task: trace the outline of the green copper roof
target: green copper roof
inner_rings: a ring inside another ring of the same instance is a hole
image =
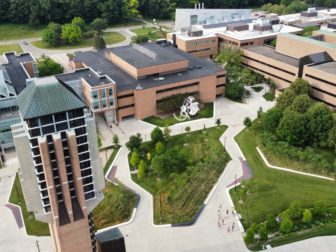
[[[65,111],[86,107],[85,103],[84,103],[70,87],[65,84],[60,83],[55,77],[50,77],[46,78],[36,79],[30,82],[26,88],[22,91],[18,97],[17,102],[23,119],[29,119],[43,116]]]

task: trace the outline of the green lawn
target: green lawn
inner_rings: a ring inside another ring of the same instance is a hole
[[[105,176],[107,172],[116,156],[120,148],[120,146],[119,146],[115,148],[113,148],[113,152],[112,153],[108,159],[105,165],[104,166],[103,171],[104,169],[104,174]]]
[[[248,197],[242,205],[238,203],[240,197],[235,191],[231,190],[231,194],[237,210],[242,215],[245,220],[244,224],[259,223],[264,221],[267,215],[271,214],[275,215],[287,209],[292,201],[296,200],[301,202],[303,207],[311,207],[315,201],[320,200],[324,201],[329,206],[336,206],[336,189],[335,182],[291,173],[268,168],[263,162],[256,150],[256,133],[250,129],[245,129],[235,138],[253,171],[254,176],[251,182],[251,191]]]
[[[166,33],[156,28],[152,27],[144,27],[146,28],[141,28],[131,29],[131,31],[135,33],[139,36],[140,35],[146,35],[148,36],[150,40],[155,40],[163,38],[166,38]]]
[[[192,221],[198,211],[202,207],[203,202],[225,168],[226,164],[230,158],[223,146],[218,139],[223,133],[227,127],[221,126],[170,137],[164,146],[166,151],[176,146],[185,152],[188,158],[188,163],[184,171],[167,173],[162,175],[158,178],[155,172],[150,169],[147,173],[144,178],[140,179],[135,175],[132,176],[133,180],[152,194],[154,202],[154,223],[158,224],[175,223],[183,223]],[[148,148],[152,148],[149,143],[145,143]],[[154,154],[154,150],[149,149],[149,152]]]
[[[53,49],[57,50],[72,49],[89,47],[93,47],[93,38],[83,38],[80,43],[75,45],[62,45],[55,47],[51,47],[40,40],[38,41],[33,41],[32,44],[33,46],[44,49]],[[104,37],[106,45],[108,45],[118,43],[124,41],[126,38],[121,34],[117,32],[106,32],[103,37]]]
[[[161,127],[170,126],[181,122],[177,120],[176,120],[174,116],[172,114],[171,116],[164,118],[160,118],[156,116],[152,116],[144,119],[144,121],[158,126]],[[206,103],[204,106],[204,108],[200,110],[196,116],[189,120],[194,120],[204,118],[209,118],[213,117],[213,103]]]
[[[43,27],[41,26],[35,26],[24,24],[10,24],[6,23],[8,24],[0,24],[0,40],[13,40],[29,38],[40,37],[42,36]]]
[[[40,236],[50,236],[48,224],[43,222],[37,221],[35,218],[33,213],[29,212],[28,212],[23,195],[23,194],[18,174],[17,174],[15,178],[14,185],[11,192],[9,202],[20,206],[24,220],[25,225],[27,234],[29,235]]]
[[[128,221],[131,217],[134,208],[137,200],[136,194],[128,190],[126,187],[119,183],[118,186],[106,181],[106,185],[104,191],[104,198],[97,206],[92,212],[93,218],[94,226],[96,230],[115,225],[124,222]]]
[[[20,44],[8,44],[4,45],[0,45],[0,55],[1,55],[6,52],[9,52],[16,51],[17,54],[22,53],[22,48],[18,45]]]

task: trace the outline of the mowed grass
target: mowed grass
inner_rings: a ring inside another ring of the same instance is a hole
[[[43,40],[33,41],[32,44],[34,46],[43,49],[48,49],[63,50],[81,48],[89,47],[93,47],[93,38],[83,38],[80,42],[80,43],[73,45],[61,45],[56,47],[52,47],[42,41]],[[121,34],[117,32],[105,32],[103,36],[105,40],[105,42],[107,46],[113,44],[119,43],[125,40],[127,38]]]
[[[92,212],[94,225],[95,229],[97,230],[124,222],[128,221],[130,219],[137,200],[136,194],[128,190],[124,185],[120,184],[117,186],[107,181],[106,182],[104,193],[104,198],[97,206]]]
[[[43,26],[35,26],[24,24],[10,24],[6,23],[4,24],[0,24],[0,40],[15,40],[29,38],[41,37],[42,36]]]
[[[0,45],[0,55],[1,55],[7,52],[11,52],[14,51],[18,54],[22,53],[23,52],[22,49],[19,44],[8,44],[4,45]]]
[[[28,212],[26,204],[24,198],[18,174],[16,174],[14,185],[11,192],[9,202],[17,205],[21,207],[22,214],[23,216],[27,234],[29,235],[40,236],[48,236],[50,235],[49,228],[47,223],[41,222],[36,220],[34,214],[30,212]]]
[[[154,27],[144,27],[146,28],[141,28],[131,29],[131,31],[135,33],[138,37],[139,35],[141,36],[146,35],[148,36],[150,40],[155,40],[163,38],[166,38],[166,33]]]
[[[113,148],[113,152],[112,153],[105,164],[103,169],[104,173],[105,176],[107,172],[116,156],[120,148],[120,146],[117,147]]]
[[[155,125],[161,127],[169,126],[182,122],[177,120],[176,120],[174,116],[172,115],[170,116],[165,118],[161,118],[156,116],[152,116],[144,119],[144,121]],[[209,118],[213,117],[213,103],[207,103],[203,106],[205,107],[199,111],[197,115],[189,120],[185,120],[188,121],[204,118]],[[179,113],[176,113],[177,116],[179,116]]]
[[[203,203],[213,186],[218,180],[226,165],[230,158],[218,138],[225,132],[226,126],[220,126],[211,128],[204,130],[195,131],[190,133],[173,136],[169,138],[165,145],[165,150],[177,146],[185,150],[189,159],[194,161],[187,166],[185,170],[179,173],[170,173],[163,175],[158,178],[154,171],[150,170],[143,179],[138,179],[136,174],[132,175],[133,180],[148,191],[153,195],[154,213],[154,223],[159,224],[167,224],[186,223],[191,221],[195,218],[197,213],[203,205]]]
[[[336,206],[336,186],[335,182],[287,172],[272,169],[267,167],[263,162],[256,150],[256,133],[252,130],[246,129],[239,133],[235,138],[246,158],[248,163],[252,169],[254,175],[252,179],[253,184],[252,191],[243,204],[239,204],[240,196],[233,190],[230,192],[238,212],[242,215],[245,222],[250,224],[254,222],[259,223],[265,220],[268,214],[276,215],[288,208],[292,201],[300,201],[303,207],[311,207],[315,201],[322,200],[329,206]]]

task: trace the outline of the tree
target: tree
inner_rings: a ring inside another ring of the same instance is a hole
[[[288,210],[288,214],[290,219],[300,219],[302,216],[302,211],[300,202],[297,201],[293,201],[290,205],[289,209]]]
[[[307,224],[310,224],[312,220],[312,214],[310,210],[309,209],[305,209],[303,213],[303,216],[302,221]]]
[[[284,217],[280,225],[280,229],[279,229],[281,233],[286,234],[290,233],[292,230],[294,225],[292,221],[289,217]]]
[[[155,127],[151,133],[151,141],[154,146],[157,142],[164,142],[164,136],[162,130],[158,127],[156,127],[156,129]]]
[[[114,133],[113,137],[112,141],[113,139],[113,145],[116,146],[114,147],[119,146],[120,141],[118,136],[119,135],[115,134]]]
[[[70,24],[66,24],[62,26],[62,32],[61,36],[65,43],[70,44],[75,44],[79,43],[82,36],[82,33],[79,27],[75,25]]]
[[[153,169],[159,177],[164,173],[165,173],[165,162],[166,160],[164,156],[162,155],[155,155],[152,160],[151,165]]]
[[[305,115],[290,110],[285,112],[283,117],[282,118],[276,131],[276,134],[282,139],[291,144],[298,146],[303,145],[307,142],[309,135],[309,133],[307,129],[307,120]]]
[[[136,167],[139,163],[140,161],[140,157],[138,152],[137,151],[133,151],[131,156],[130,163],[132,166],[132,167]]]
[[[162,142],[161,143],[160,141],[156,143],[155,146],[155,153],[159,155],[162,154],[163,154],[165,147]]]
[[[177,146],[167,150],[165,158],[166,158],[165,163],[165,170],[171,172],[181,172],[185,170],[187,165],[187,158],[185,152],[178,147]]]
[[[276,104],[279,108],[284,109],[291,105],[294,100],[296,96],[295,91],[289,88],[288,87],[282,94],[278,96],[276,100]]]
[[[255,239],[255,233],[254,229],[250,227],[250,228],[247,229],[246,234],[244,238],[245,242],[249,244],[250,244],[254,243]]]
[[[332,113],[328,107],[323,103],[315,103],[315,104],[311,106],[307,112],[307,117],[308,129],[310,134],[311,142],[322,147],[326,147],[328,144],[328,134],[329,132],[332,128],[334,124],[333,114]]]
[[[226,85],[225,94],[226,97],[235,101],[241,101],[244,96],[245,92],[245,89],[243,85],[236,83],[229,83]]]
[[[143,141],[141,136],[140,133],[138,133],[135,135],[130,136],[129,140],[126,144],[126,147],[131,151],[136,150],[134,149],[139,149],[142,143],[142,141]]]
[[[138,36],[133,36],[131,39],[131,43],[134,44],[138,44],[145,43],[149,41],[149,36],[147,35],[136,35]]]
[[[303,94],[298,96],[293,100],[292,104],[291,104],[288,108],[299,113],[305,113],[310,107],[313,103],[312,99],[306,94]]]
[[[10,0],[4,0],[0,1],[0,22],[2,22],[7,21],[9,17],[8,12],[9,14],[9,10],[11,3],[10,5]]]
[[[214,61],[225,66],[227,65],[232,66],[240,66],[240,65],[242,61],[242,51],[238,49],[232,47],[226,46],[217,56]]]
[[[56,62],[52,59],[51,58],[44,55],[38,60],[38,64],[39,76],[41,77],[50,76],[63,73],[64,69],[60,64]]]
[[[54,47],[59,45],[61,41],[61,27],[59,24],[51,22],[48,25],[43,31],[42,36],[42,41],[44,42],[50,46]]]
[[[145,176],[147,168],[147,165],[145,161],[143,160],[141,160],[138,166],[138,171],[137,175],[139,179],[141,179]]]
[[[308,6],[306,3],[299,0],[295,0],[289,4],[284,10],[284,14],[288,14],[297,13],[302,11],[307,10]]]
[[[335,153],[336,151],[336,122],[334,122],[334,124],[333,128],[329,131],[328,136],[328,145],[330,148],[334,149]]]
[[[117,22],[121,20],[126,16],[125,13],[125,7],[126,1],[122,0],[105,0],[98,4],[98,7],[101,13],[101,17],[103,18],[108,22],[106,23],[112,24]]]
[[[97,50],[101,50],[106,48],[106,44],[104,39],[97,31],[96,33],[95,31],[93,40],[94,42],[93,47]]]
[[[93,20],[90,25],[92,29],[100,33],[102,33],[107,27],[107,23],[105,19],[99,18],[97,18]]]
[[[124,12],[125,12],[127,17],[130,18],[135,18],[139,16],[139,10],[138,12],[139,4],[138,0],[128,0],[127,2],[126,0],[125,8]]]
[[[218,128],[221,124],[221,119],[219,118],[217,118],[215,124],[216,122],[216,124]]]
[[[252,124],[252,122],[250,118],[248,117],[247,116],[244,120],[244,122],[243,122],[246,127],[250,127]]]
[[[268,232],[266,224],[262,224],[259,228],[258,232],[259,234],[260,240],[265,241],[267,240],[268,236]]]
[[[291,85],[289,88],[289,89],[293,90],[296,96],[303,94],[308,94],[309,96],[311,89],[309,83],[305,80],[301,78],[297,78]]]
[[[80,17],[74,17],[72,20],[71,24],[78,27],[81,31],[82,33],[86,31],[86,25],[84,19],[83,19]]]
[[[170,136],[171,132],[171,129],[167,126],[165,126],[163,132],[164,138],[167,142],[167,140]]]
[[[261,118],[263,114],[263,110],[262,107],[259,107],[258,111],[257,112],[257,117],[260,118]]]
[[[260,121],[260,127],[264,130],[271,132],[274,132],[274,128],[275,130],[277,128],[279,124],[283,114],[282,109],[281,109],[278,107],[273,107],[273,108],[267,111],[262,117]]]

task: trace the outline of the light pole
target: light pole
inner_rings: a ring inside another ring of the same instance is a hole
[[[37,248],[38,252],[40,252],[39,241],[37,240],[36,239],[35,244]]]

